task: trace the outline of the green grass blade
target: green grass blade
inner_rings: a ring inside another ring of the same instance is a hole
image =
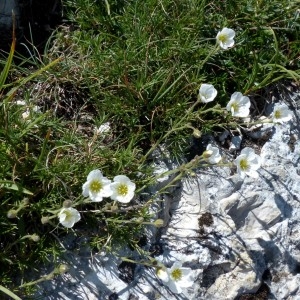
[[[25,78],[24,78],[17,82],[17,85],[9,91],[6,95],[8,98],[14,95],[15,92],[22,86],[39,75],[47,70],[56,64],[60,61],[61,61],[61,58],[59,58],[57,59],[45,66],[41,68],[32,74]]]
[[[33,193],[26,189],[18,185],[11,181],[1,180],[0,183],[0,188],[6,188],[12,190],[19,191],[25,194],[29,195],[33,195]]]
[[[15,49],[15,38],[13,33],[13,40],[11,46],[9,55],[3,70],[2,71],[0,75],[0,91],[1,91],[6,80],[10,69],[14,53]]]

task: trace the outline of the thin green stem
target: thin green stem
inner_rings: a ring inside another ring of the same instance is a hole
[[[22,299],[6,288],[4,286],[0,285],[0,291],[1,291],[10,297],[15,300],[22,300]]]

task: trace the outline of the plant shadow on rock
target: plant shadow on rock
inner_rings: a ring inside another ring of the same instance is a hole
[[[265,251],[265,259],[268,264],[272,264],[276,270],[281,264],[287,265],[289,269],[289,270],[292,274],[296,274],[299,273],[300,268],[299,267],[299,263],[290,253],[287,249],[282,252],[276,244],[272,241],[266,241],[262,239],[257,239],[257,240],[259,244]]]
[[[201,286],[207,289],[212,285],[213,285],[217,278],[223,274],[230,272],[230,263],[220,263],[222,264],[208,266],[203,272],[203,276]]]
[[[112,293],[109,297],[108,299],[111,300],[118,300],[119,298],[117,293]]]

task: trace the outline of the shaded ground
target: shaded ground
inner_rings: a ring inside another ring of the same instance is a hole
[[[1,36],[0,47],[1,50],[8,51],[12,40],[12,26],[13,22],[12,11],[14,12],[17,38],[17,50],[25,53],[25,47],[20,45],[24,43],[29,47],[33,45],[40,51],[42,51],[51,33],[56,26],[62,22],[62,8],[61,1],[57,0],[46,0],[42,1],[36,0],[0,0],[0,7],[1,11],[0,16],[0,32]]]

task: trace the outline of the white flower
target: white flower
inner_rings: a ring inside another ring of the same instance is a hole
[[[67,208],[62,208],[60,212],[58,214],[59,221],[63,226],[68,228],[72,228],[76,222],[78,222],[81,218],[80,213],[75,209],[71,207]]]
[[[16,103],[17,105],[24,106],[26,105],[26,102],[22,100],[17,100]]]
[[[157,277],[163,281],[164,283],[169,281],[169,277],[168,270],[166,268],[162,267],[158,269],[156,273]]]
[[[231,97],[231,98],[226,107],[226,109],[232,113],[232,116],[237,117],[247,117],[249,114],[250,104],[251,106],[250,100],[247,96],[243,96],[243,94],[239,92],[234,92]]]
[[[30,114],[30,110],[28,107],[25,109],[27,110],[22,113],[22,117],[24,120],[28,119],[31,113]],[[33,106],[32,109],[33,112],[37,113],[41,113],[41,110],[39,106]],[[21,101],[17,101],[17,105],[26,105]]]
[[[114,180],[112,184],[111,183],[111,188],[113,192],[110,199],[118,201],[122,203],[128,203],[134,197],[134,193],[136,186],[127,176],[123,175],[119,175],[114,177]]]
[[[82,188],[83,192],[82,191],[83,196],[88,197],[93,201],[98,202],[102,201],[104,196],[105,197],[109,197],[112,195],[112,191],[110,186],[112,181],[103,176],[101,171],[97,169],[92,171],[91,171],[87,177],[87,181],[84,183]]]
[[[40,107],[38,106],[33,106],[32,111],[37,113],[41,113],[42,112]]]
[[[260,168],[261,164],[261,159],[259,155],[255,154],[254,150],[248,147],[245,147],[241,152],[241,154],[235,159],[234,163],[237,167],[238,174],[239,174],[241,178],[244,178],[246,174],[247,175],[251,177],[257,178],[258,174],[256,170]]]
[[[157,276],[163,281],[164,285],[168,286],[170,290],[174,293],[178,294],[182,292],[182,288],[185,288],[190,287],[193,285],[194,281],[191,275],[192,275],[191,269],[182,267],[182,263],[180,262],[175,262],[172,267],[167,269],[161,268],[157,271]]]
[[[98,128],[96,128],[96,133],[98,134],[102,134],[107,133],[111,130],[110,123],[111,122],[107,122],[103,124]]]
[[[276,103],[274,107],[273,114],[272,112],[273,123],[281,123],[286,122],[292,119],[293,116],[291,111],[286,104],[282,104]]]
[[[222,158],[217,147],[214,147],[210,144],[208,144],[206,150],[203,154],[203,157],[208,160],[209,163],[214,164],[219,163]]]
[[[30,114],[30,112],[28,108],[27,107],[26,111],[25,111],[22,113],[22,117],[24,120],[28,118],[29,118]]]
[[[213,85],[209,84],[201,84],[199,91],[199,97],[201,101],[201,102],[206,103],[213,101],[217,95],[217,91],[214,87]]]
[[[234,44],[235,31],[231,29],[225,27],[220,31],[218,33],[216,37],[217,42],[220,46],[220,47],[224,49],[228,49],[228,48],[233,46]]]

